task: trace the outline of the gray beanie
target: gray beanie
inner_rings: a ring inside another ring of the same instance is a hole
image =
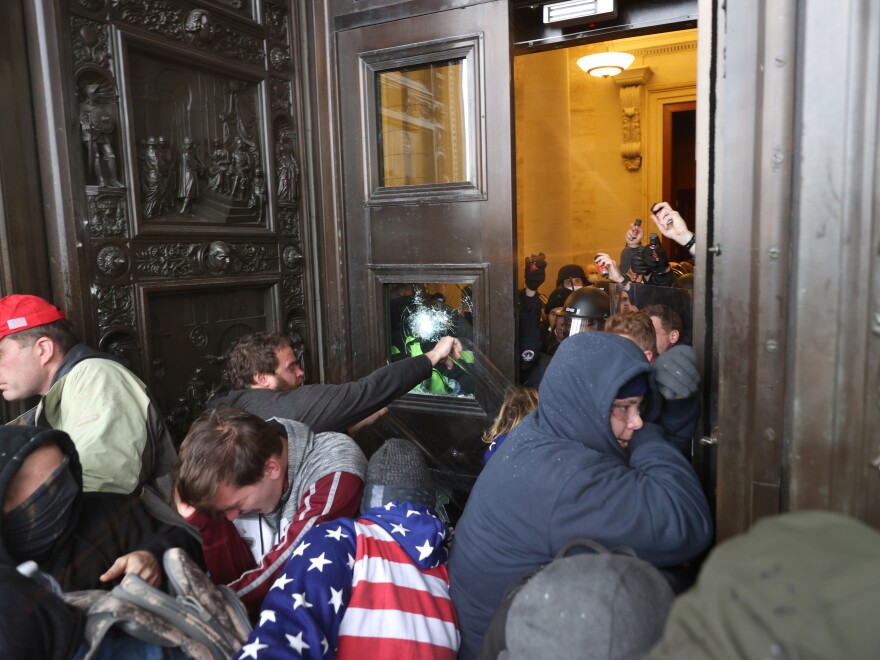
[[[435,504],[434,485],[421,450],[408,440],[400,438],[390,438],[373,454],[368,463],[365,480],[364,495],[361,509],[365,511],[395,501],[405,501],[431,506]]]
[[[635,657],[647,651],[661,637],[666,619],[674,598],[673,591],[658,570],[646,562],[635,557],[607,554],[580,554],[556,559],[532,577],[512,600],[507,617],[505,631],[507,651],[501,656],[513,660],[522,660],[543,657],[549,658],[610,659]]]

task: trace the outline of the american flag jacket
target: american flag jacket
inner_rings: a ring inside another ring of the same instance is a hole
[[[402,501],[371,509],[358,519],[342,518],[317,526],[304,535],[264,600],[256,627],[237,657],[241,659],[268,660],[275,658],[343,659],[348,658],[455,659],[460,639],[457,616],[449,595],[449,583],[446,565],[450,533],[431,508]]]

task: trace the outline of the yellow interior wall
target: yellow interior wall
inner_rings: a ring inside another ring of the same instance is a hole
[[[588,264],[600,250],[618,259],[627,226],[638,216],[649,224],[648,204],[657,200],[648,200],[647,171],[655,159],[662,159],[662,153],[649,153],[647,133],[657,118],[648,116],[648,95],[694,83],[696,76],[696,29],[549,51],[514,58],[518,253],[520,268],[526,255],[544,251],[548,261],[548,283],[542,290],[545,294],[552,290],[558,268],[567,263]],[[628,171],[621,156],[623,129],[619,87],[612,78],[604,79],[587,75],[577,65],[577,59],[587,53],[621,49],[637,56],[632,67],[650,67],[653,75],[642,91],[641,118],[642,167],[636,171]]]

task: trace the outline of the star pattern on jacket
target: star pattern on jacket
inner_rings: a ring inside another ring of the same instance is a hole
[[[310,559],[311,566],[306,570],[310,571],[316,569],[320,572],[323,572],[324,566],[333,563],[332,561],[325,558],[325,553],[321,553],[321,555]]]
[[[253,658],[256,660],[260,651],[268,648],[268,645],[260,643],[259,637],[256,637],[253,642],[243,647],[239,658],[243,659],[246,658]]]
[[[341,525],[335,530],[327,530],[326,537],[329,538],[333,538],[337,540],[341,540],[343,538],[347,538],[347,535],[343,533]]]
[[[449,537],[446,527],[429,508],[408,503],[391,503],[365,513],[359,520],[339,519],[314,527],[300,541],[266,598],[256,627],[238,657],[256,660],[297,657],[325,660],[336,656],[341,640],[346,640],[346,657],[370,657],[373,640],[370,636],[374,631],[379,641],[389,633],[384,623],[394,611],[376,610],[372,615],[383,621],[382,630],[360,629],[351,637],[345,636],[347,628],[340,629],[351,602],[354,584],[364,576],[364,572],[373,570],[370,557],[359,555],[358,539],[365,535],[400,548],[396,551],[422,571],[429,572],[444,564],[447,558],[445,539]],[[358,602],[358,615],[347,626],[357,625],[363,616],[370,616],[369,602]],[[458,633],[454,615],[449,629],[455,633],[455,646],[450,657],[454,657],[457,647]]]
[[[270,590],[278,588],[279,589],[284,590],[288,583],[292,582],[292,579],[288,578],[285,574],[281,574],[276,580]]]

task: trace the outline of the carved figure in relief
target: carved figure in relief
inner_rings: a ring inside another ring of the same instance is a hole
[[[160,214],[164,213],[168,208],[173,208],[175,191],[173,174],[174,170],[173,160],[171,146],[166,136],[160,135],[157,139],[157,149],[159,166],[161,178],[160,191]]]
[[[152,218],[161,214],[162,191],[162,176],[157,137],[149,136],[146,141],[143,151],[140,157],[141,165],[142,213],[145,218]]]
[[[241,137],[236,137],[234,143],[234,147],[231,153],[231,165],[230,172],[232,177],[232,181],[230,193],[233,199],[242,200],[249,192],[253,176],[253,156],[244,149],[243,145],[243,141]]]
[[[227,176],[230,164],[230,156],[229,152],[225,147],[221,139],[215,138],[212,143],[213,147],[211,154],[211,165],[209,169],[209,180],[208,184],[210,189],[221,194],[226,194],[228,187],[228,178]]]
[[[196,154],[196,148],[191,138],[183,138],[183,147],[180,151],[180,169],[177,182],[177,197],[184,201],[180,206],[180,213],[192,213],[192,203],[199,195],[199,173],[203,168],[201,162]]]
[[[101,84],[92,83],[84,86],[85,100],[81,103],[79,117],[83,142],[87,149],[88,175],[89,182],[97,180],[99,186],[123,187],[118,178],[117,160],[112,144],[116,123],[109,109],[98,103]]]
[[[276,150],[276,157],[278,172],[278,197],[280,201],[285,202],[293,201],[298,198],[299,179],[300,171],[299,167],[290,147],[284,139],[278,143]]]
[[[251,196],[249,203],[249,208],[256,209],[258,220],[262,220],[264,214],[266,194],[266,180],[261,167],[256,167],[254,171],[254,176]]]
[[[192,203],[198,196],[199,191],[198,184],[198,174],[204,169],[195,151],[195,146],[190,138],[186,137],[183,142],[183,146],[180,153],[180,169],[178,175],[178,197],[182,202],[179,213],[192,213]]]
[[[232,255],[230,247],[224,242],[220,241],[214,241],[208,246],[207,253],[205,257],[205,264],[209,271],[216,274],[222,273],[228,271],[231,265],[232,259]]]

